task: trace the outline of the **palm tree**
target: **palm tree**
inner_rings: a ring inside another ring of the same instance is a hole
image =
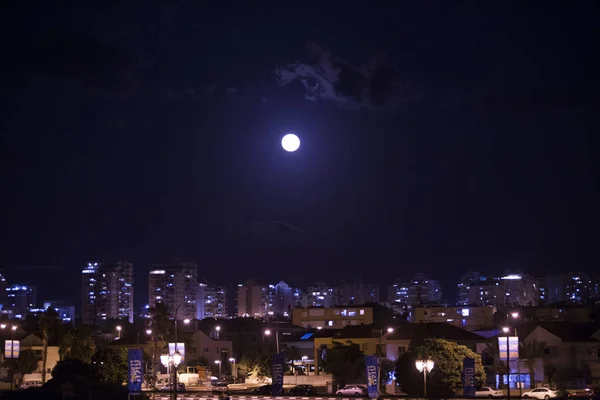
[[[39,325],[42,337],[43,344],[42,355],[42,383],[46,383],[46,373],[48,349],[49,341],[57,335],[57,331],[59,324],[58,314],[54,309],[49,307],[39,319]]]
[[[495,338],[490,341],[486,343],[486,347],[484,351],[492,358],[492,372],[499,375],[500,386],[504,381],[503,376],[507,371],[507,364],[500,359],[500,352],[498,344],[498,340]]]
[[[544,358],[544,353],[547,343],[544,341],[531,340],[533,341],[521,342],[520,345],[520,358],[526,362],[529,373],[530,379],[530,383],[531,387],[535,387],[535,366],[536,360]]]

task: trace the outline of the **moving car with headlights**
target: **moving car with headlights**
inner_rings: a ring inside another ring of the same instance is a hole
[[[554,390],[552,390],[548,388],[538,388],[531,391],[524,393],[523,393],[522,397],[526,399],[527,398],[532,398],[536,399],[545,400],[552,398],[556,398],[558,396],[558,392]]]

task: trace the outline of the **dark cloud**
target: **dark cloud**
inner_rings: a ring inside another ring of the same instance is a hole
[[[312,101],[321,99],[334,101],[345,106],[355,108],[395,108],[416,99],[418,92],[403,72],[382,53],[378,52],[372,55],[369,63],[358,66],[352,65],[334,56],[331,52],[316,44],[310,43],[308,47],[308,59],[306,63],[297,62],[283,67],[276,67],[275,72],[279,86],[285,86],[299,80],[305,90],[305,99]]]

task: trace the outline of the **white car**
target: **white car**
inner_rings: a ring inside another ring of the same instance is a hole
[[[347,385],[342,388],[338,390],[337,389],[336,395],[349,396],[363,396],[367,394],[367,389],[365,386],[359,385]]]
[[[552,390],[548,388],[538,388],[531,391],[524,393],[523,393],[522,397],[525,398],[532,398],[536,399],[545,400],[552,398],[554,398],[558,396],[558,392],[554,390]]]
[[[500,390],[495,389],[490,387],[483,387],[481,388],[476,390],[475,395],[475,397],[487,397],[485,398],[504,397],[504,393]]]

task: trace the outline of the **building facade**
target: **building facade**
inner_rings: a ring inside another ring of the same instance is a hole
[[[394,284],[388,287],[388,302],[391,308],[400,313],[403,313],[410,309],[431,304],[439,304],[442,299],[442,290],[439,281],[427,278],[424,274],[417,274],[411,281],[405,281],[399,280]]]
[[[322,282],[318,282],[313,286],[308,287],[302,297],[302,307],[323,307],[328,308],[333,307],[339,304],[338,299],[338,288],[332,287]]]
[[[96,324],[109,319],[121,319],[125,318],[132,322],[134,317],[133,303],[134,295],[134,282],[133,265],[127,262],[118,262],[98,263],[88,263],[88,267],[82,270],[82,318],[84,324]]]
[[[488,328],[494,328],[494,316],[496,312],[496,308],[492,306],[485,307],[481,306],[475,306],[473,307],[465,306],[459,307],[438,307],[416,308],[410,311],[410,322],[417,323],[435,323],[444,322],[470,331],[481,330]]]
[[[197,266],[193,263],[180,263],[178,264],[172,264],[154,265],[152,270],[149,273],[149,305],[152,309],[159,303],[164,304],[169,312],[169,316],[178,320],[189,319],[193,319],[197,317],[198,284],[197,281]]]
[[[540,298],[539,282],[536,278],[523,274],[508,274],[486,277],[474,272],[470,272],[462,278],[458,285],[459,291],[459,304],[463,306],[493,306],[499,308],[505,308],[517,306],[537,306]]]
[[[24,318],[30,308],[35,308],[36,302],[36,295],[37,291],[36,288],[37,287],[17,284],[18,285],[9,285],[6,289],[6,304],[4,309],[14,318]]]
[[[324,328],[331,329],[340,329],[349,325],[368,325],[373,323],[373,308],[365,306],[349,307],[319,308],[298,308],[293,310],[292,319],[292,324],[308,328],[313,328],[320,329]]]
[[[353,305],[362,305],[366,303],[379,303],[379,287],[376,285],[366,284],[359,280],[347,281],[343,279],[339,286],[337,296],[338,304]]]
[[[260,285],[250,279],[244,283],[238,285],[237,292],[237,315],[241,317],[264,318],[269,315],[270,310],[272,306],[270,293],[272,293],[273,288],[264,285]]]
[[[196,313],[196,317],[199,321],[205,318],[224,318],[228,317],[227,290],[225,286],[215,284],[208,282],[200,282],[198,285]]]
[[[579,272],[562,274],[547,277],[547,300],[548,304],[564,303],[571,304],[583,304],[590,300],[598,299],[598,283],[594,276]]]

